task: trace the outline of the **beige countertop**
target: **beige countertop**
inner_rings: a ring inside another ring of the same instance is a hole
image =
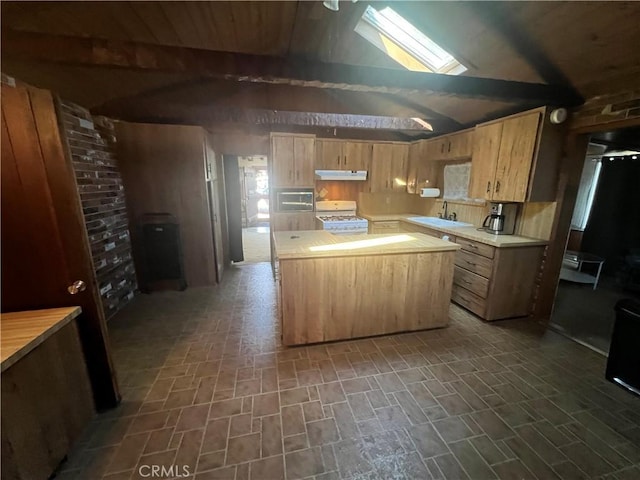
[[[373,222],[382,221],[400,221],[413,216],[421,216],[416,214],[405,213],[397,214],[369,214],[358,212],[359,216]]]
[[[368,220],[373,222],[378,221],[402,221],[434,230],[468,239],[500,248],[518,247],[527,246],[540,246],[547,245],[549,241],[538,239],[514,235],[497,235],[477,230],[477,227],[437,227],[410,220],[413,217],[417,217],[421,215],[408,213],[402,214],[380,214],[382,215],[359,213],[359,215]]]
[[[0,352],[1,362],[1,371],[4,371],[41,344],[48,338],[79,315],[81,311],[81,307],[67,307],[41,310],[7,313],[3,313],[0,318],[1,342]]]
[[[393,234],[386,234],[336,235],[320,230],[312,231],[291,231],[277,232],[273,234],[276,256],[280,259],[303,258],[316,258],[346,256],[354,256],[433,252],[442,251],[454,251],[460,248],[458,245],[420,233],[412,232],[404,232]]]

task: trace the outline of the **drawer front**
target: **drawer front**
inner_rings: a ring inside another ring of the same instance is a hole
[[[481,276],[459,267],[457,265],[454,269],[454,284],[458,285],[474,293],[483,298],[487,297],[489,285],[489,280]]]
[[[400,231],[399,230],[399,221],[379,221],[371,223],[373,224],[371,225],[378,230],[390,230],[394,232]]]
[[[462,249],[485,257],[493,259],[495,254],[495,247],[466,239],[459,237],[456,242],[460,245]]]
[[[486,310],[486,300],[478,296],[466,289],[454,284],[452,288],[452,293],[451,300],[479,316],[484,318]]]
[[[473,254],[461,249],[456,252],[455,263],[456,265],[486,278],[491,278],[493,266],[493,260],[479,255]]]

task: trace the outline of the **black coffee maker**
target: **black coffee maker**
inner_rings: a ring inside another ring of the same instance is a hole
[[[489,233],[496,234],[510,235],[514,233],[519,204],[515,203],[504,203],[491,203],[491,213],[484,219],[482,227]]]

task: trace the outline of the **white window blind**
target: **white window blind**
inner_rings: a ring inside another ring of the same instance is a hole
[[[573,214],[572,221],[572,229],[583,231],[586,227],[588,221],[596,191],[601,167],[601,157],[596,157],[588,156],[585,161]]]

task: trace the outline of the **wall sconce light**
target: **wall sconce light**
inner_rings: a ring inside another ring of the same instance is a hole
[[[325,0],[324,2],[323,0],[323,5],[328,9],[334,11],[338,11],[339,9],[339,0]]]

